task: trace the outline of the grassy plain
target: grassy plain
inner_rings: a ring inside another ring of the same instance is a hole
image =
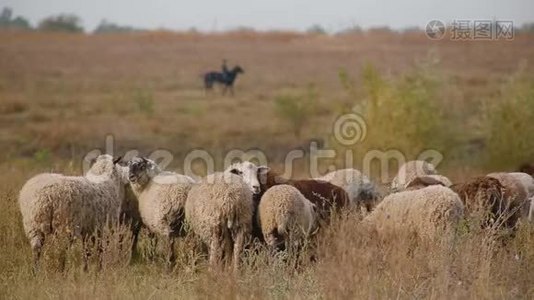
[[[82,156],[94,149],[104,149],[107,134],[114,136],[115,154],[137,149],[143,155],[162,148],[175,156],[169,168],[181,171],[184,157],[193,149],[203,149],[213,154],[217,168],[222,168],[222,156],[231,149],[260,149],[267,155],[270,165],[282,172],[285,155],[294,148],[308,148],[312,139],[343,154],[347,149],[355,153],[355,166],[360,168],[366,151],[398,149],[410,160],[425,149],[436,149],[445,156],[439,170],[456,181],[493,170],[515,170],[520,162],[534,161],[534,134],[531,123],[534,118],[534,35],[517,35],[514,41],[431,41],[420,33],[373,32],[342,36],[239,32],[206,35],[200,34],[159,32],[100,36],[32,33],[0,32],[0,253],[0,298],[141,298],[325,298],[534,298],[534,237],[532,227],[524,226],[506,248],[483,233],[464,233],[451,253],[436,253],[431,245],[419,245],[414,252],[403,238],[383,243],[361,235],[355,215],[340,217],[319,239],[318,261],[295,271],[291,266],[269,259],[264,251],[257,255],[247,254],[241,274],[234,276],[209,272],[198,252],[180,242],[179,263],[171,274],[164,273],[163,256],[150,256],[147,238],[142,237],[140,253],[127,265],[128,255],[111,252],[103,271],[82,273],[76,249],[68,253],[68,268],[61,272],[53,265],[62,247],[60,240],[45,254],[46,271],[33,278],[30,272],[30,250],[22,230],[16,197],[22,183],[36,173],[50,171],[80,174]],[[219,68],[223,58],[243,67],[246,73],[237,80],[234,97],[204,93],[200,73]],[[337,143],[331,132],[337,117],[354,110],[365,116],[367,131],[366,139],[347,148]],[[308,177],[308,162],[298,160],[294,176]],[[344,168],[340,157],[323,163],[332,162]],[[300,102],[300,109],[287,104]]]

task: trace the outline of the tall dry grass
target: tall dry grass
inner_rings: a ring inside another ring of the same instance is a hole
[[[80,242],[76,242],[67,250],[68,241],[58,238],[47,244],[40,271],[36,276],[32,276],[30,251],[22,231],[15,199],[16,193],[4,191],[0,197],[4,208],[0,214],[0,227],[4,233],[0,242],[1,265],[0,272],[0,297],[20,299],[35,298],[131,298],[135,299],[154,298],[217,298],[221,299],[254,298],[358,299],[363,298],[452,298],[459,299],[534,298],[533,282],[534,250],[534,227],[528,225],[520,227],[514,238],[504,243],[496,239],[494,232],[481,230],[461,231],[452,247],[443,247],[438,243],[414,240],[412,235],[402,232],[387,238],[377,238],[361,227],[359,215],[353,212],[335,216],[328,227],[320,232],[315,247],[308,248],[298,258],[293,251],[285,255],[274,256],[261,245],[245,251],[240,272],[234,275],[230,269],[214,271],[208,268],[205,256],[191,236],[176,244],[178,256],[176,268],[169,274],[166,270],[163,248],[147,256],[151,243],[146,235],[142,236],[138,250],[139,254],[129,263],[131,252],[125,238],[129,234],[118,226],[106,232],[101,237],[104,248],[99,260],[97,248],[93,249],[88,272],[82,271]]]

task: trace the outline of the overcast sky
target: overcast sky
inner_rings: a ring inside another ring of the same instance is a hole
[[[9,6],[14,10],[14,14],[28,17],[33,25],[46,16],[62,13],[73,13],[81,17],[86,29],[93,30],[103,18],[118,24],[150,29],[161,28],[184,30],[194,27],[206,31],[231,29],[241,26],[251,27],[262,30],[281,29],[304,30],[313,24],[319,24],[333,32],[352,25],[359,25],[365,28],[376,26],[387,26],[398,29],[414,26],[424,27],[430,20],[437,19],[448,22],[458,19],[487,19],[512,20],[516,26],[534,21],[534,0],[393,0],[389,1],[381,0],[265,0],[261,2],[257,0],[151,0],[147,1],[135,0],[0,0],[0,7]]]

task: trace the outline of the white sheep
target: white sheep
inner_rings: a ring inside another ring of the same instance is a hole
[[[408,184],[418,176],[428,175],[432,175],[437,174],[436,168],[432,164],[425,161],[417,160],[415,161],[409,161],[402,165],[399,169],[391,184],[391,189],[395,192],[404,190]]]
[[[154,161],[146,158],[135,157],[129,163],[129,179],[133,193],[137,197],[139,211],[143,224],[152,233],[166,238],[168,242],[168,252],[167,259],[168,267],[172,267],[175,261],[174,244],[174,238],[183,233],[184,213],[186,199],[189,191],[194,183],[193,179],[187,176],[178,174],[171,172],[163,172]]]
[[[51,234],[63,232],[69,234],[70,238],[80,238],[83,242],[87,236],[97,233],[107,224],[112,224],[120,220],[121,214],[121,209],[125,201],[125,188],[127,181],[125,169],[117,164],[119,159],[114,161],[111,155],[100,155],[85,176],[65,176],[61,174],[44,173],[35,176],[27,181],[22,188],[19,195],[19,202],[24,229],[32,249],[34,260],[34,268],[36,269],[46,237]],[[84,255],[84,268],[87,268],[87,259]]]
[[[223,257],[233,257],[234,271],[238,268],[240,255],[246,241],[249,237],[252,229],[252,218],[253,214],[252,193],[250,188],[239,175],[228,172],[218,172],[208,176],[199,183],[195,184],[189,192],[185,208],[185,214],[187,223],[195,234],[199,236],[202,241],[209,246],[209,262],[212,267],[221,262]]]
[[[507,174],[509,174],[517,179],[525,188],[527,192],[527,198],[528,196],[527,202],[523,210],[524,212],[523,216],[527,215],[530,222],[534,222],[534,178],[530,175],[526,173],[522,172],[512,172]],[[525,211],[529,212],[527,213]]]
[[[452,182],[446,177],[442,175],[436,174],[432,174],[430,175],[425,175],[416,177],[410,181],[405,184],[404,190],[412,190],[429,186],[434,185],[441,185],[446,187],[450,187],[452,186]]]
[[[262,197],[259,206],[258,220],[265,240],[268,245],[274,248],[283,250],[282,245],[286,250],[289,244],[302,245],[305,241],[313,232],[317,224],[317,216],[315,210],[315,205],[303,196],[301,192],[294,187],[289,185],[276,185],[266,191]]]
[[[402,231],[414,233],[421,238],[433,241],[445,237],[447,241],[451,241],[454,236],[455,231],[459,221],[463,218],[464,212],[464,207],[458,195],[450,189],[441,185],[431,185],[415,190],[408,190],[388,195],[364,220],[364,224],[371,227],[379,234],[387,234],[394,235]]]
[[[375,185],[369,179],[369,178],[357,169],[341,169],[329,173],[317,179],[318,180],[326,181],[331,183],[344,189],[349,197],[351,205],[367,210],[369,213],[380,195]]]
[[[238,162],[234,163],[227,168],[224,172],[227,173],[231,173],[240,176],[243,180],[250,188],[253,194],[259,194],[260,192],[261,184],[258,178],[259,175],[267,173],[271,168],[264,166],[258,166],[253,163],[249,161],[244,161],[242,162]]]

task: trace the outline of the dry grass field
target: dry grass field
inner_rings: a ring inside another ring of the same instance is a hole
[[[217,169],[222,168],[223,154],[232,149],[262,149],[273,168],[282,171],[285,155],[294,148],[307,148],[312,139],[338,152],[349,150],[355,155],[355,167],[361,167],[362,158],[367,151],[397,149],[413,160],[424,149],[435,149],[444,155],[439,169],[455,182],[494,170],[515,170],[521,162],[534,162],[534,134],[531,123],[534,118],[534,35],[517,35],[513,41],[431,41],[420,33],[373,32],[342,36],[310,35],[278,32],[270,33],[236,32],[206,35],[200,34],[159,32],[102,36],[40,33],[0,32],[0,233],[0,299],[51,298],[55,299],[178,298],[265,298],[286,299],[423,298],[534,299],[534,227],[523,225],[514,238],[504,243],[488,232],[462,231],[454,248],[447,251],[433,245],[413,245],[401,237],[378,241],[362,234],[356,213],[336,217],[330,227],[318,236],[315,263],[302,263],[295,269],[292,256],[285,262],[270,258],[265,250],[247,251],[240,274],[210,272],[192,237],[178,243],[178,264],[170,274],[165,271],[162,250],[154,252],[144,234],[137,254],[117,252],[120,229],[103,237],[107,240],[102,271],[82,272],[78,245],[64,254],[65,242],[58,238],[46,251],[41,274],[31,275],[31,253],[21,225],[16,195],[24,182],[34,174],[51,171],[80,175],[83,155],[94,149],[104,149],[107,134],[114,137],[115,155],[138,149],[142,155],[162,148],[175,155],[170,168],[181,172],[184,157],[193,149],[204,149],[214,156]],[[200,74],[211,69],[219,70],[223,58],[246,69],[236,82],[235,96],[222,96],[218,90],[206,96]],[[367,123],[366,139],[349,147],[337,144],[331,133],[335,119],[350,111],[358,111]],[[308,177],[309,162],[297,160],[294,177]],[[341,158],[322,161],[322,169],[330,162],[344,168]],[[59,258],[66,257],[66,269],[60,270]],[[298,103],[302,109],[294,109],[289,103]]]

